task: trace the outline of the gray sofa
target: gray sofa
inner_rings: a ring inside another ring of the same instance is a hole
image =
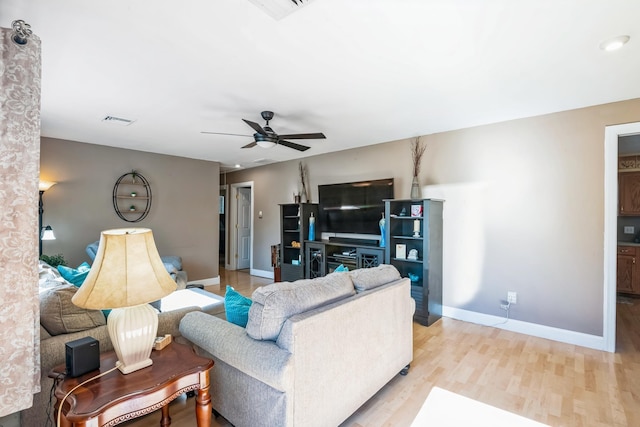
[[[413,349],[412,319],[416,303],[410,298],[410,280],[401,278],[394,266],[384,265],[374,268],[357,270],[346,273],[333,273],[322,278],[271,284],[254,291],[246,329],[201,312],[188,313],[179,324],[182,336],[193,343],[198,353],[213,358],[216,363],[211,372],[213,408],[236,427],[276,426],[323,427],[339,425],[411,362]]]
[[[53,380],[48,378],[48,374],[53,367],[65,363],[65,343],[88,336],[99,340],[100,352],[114,350],[109,337],[104,314],[98,310],[87,310],[74,306],[70,301],[77,288],[60,277],[56,269],[40,261],[40,342],[41,388],[40,392],[35,394],[32,407],[20,412],[20,423],[21,427],[46,426],[49,413],[52,425],[56,426],[53,417],[55,400],[52,396],[51,391]],[[171,334],[176,340],[186,342],[181,339],[179,332],[179,323],[185,314],[194,311],[199,311],[199,307],[189,307],[181,309],[159,313],[158,335]]]

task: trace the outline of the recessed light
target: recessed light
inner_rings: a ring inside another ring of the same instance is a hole
[[[623,46],[631,39],[628,35],[623,35],[608,39],[600,43],[600,49],[607,51],[612,51],[620,49]]]
[[[241,168],[241,165],[240,164],[236,164],[235,167],[236,168]]]

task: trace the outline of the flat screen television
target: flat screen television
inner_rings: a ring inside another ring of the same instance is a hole
[[[338,233],[380,234],[379,222],[384,212],[384,199],[394,199],[394,183],[393,178],[346,183],[323,185],[318,185],[319,203],[319,229],[323,232]]]

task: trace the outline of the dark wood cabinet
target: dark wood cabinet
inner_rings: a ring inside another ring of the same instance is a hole
[[[295,281],[304,277],[305,255],[304,240],[308,239],[309,231],[309,219],[312,213],[317,219],[318,213],[318,205],[311,203],[301,203],[297,204],[280,204],[280,211],[281,239],[281,248],[280,252],[281,264],[281,281]]]
[[[345,241],[312,241],[305,242],[306,253],[305,278],[312,278],[324,276],[334,271],[338,266],[342,264],[350,270],[375,267],[383,263],[385,258],[385,248],[370,245],[358,244]]]
[[[431,199],[411,200],[394,200],[385,200],[385,218],[386,224],[385,233],[387,245],[385,263],[393,265],[397,268],[402,276],[411,278],[411,294],[416,302],[416,309],[414,320],[423,325],[430,325],[442,316],[442,275],[443,201]]]
[[[640,294],[640,268],[637,262],[637,257],[640,253],[640,248],[633,246],[618,245],[617,254],[617,291],[622,293],[633,294]]]
[[[621,172],[619,175],[619,214],[622,216],[640,216],[640,172]]]

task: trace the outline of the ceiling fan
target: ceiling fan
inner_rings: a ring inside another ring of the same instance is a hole
[[[260,113],[262,117],[266,122],[266,125],[263,127],[256,123],[245,119],[241,119],[257,132],[253,134],[254,142],[248,144],[240,148],[251,148],[257,145],[264,148],[270,148],[276,145],[280,145],[300,151],[306,151],[311,147],[287,141],[287,139],[326,139],[324,133],[306,133],[279,135],[269,126],[269,122],[274,116],[273,111],[264,111]],[[203,131],[200,133],[237,136],[251,136],[245,135],[225,133]]]

